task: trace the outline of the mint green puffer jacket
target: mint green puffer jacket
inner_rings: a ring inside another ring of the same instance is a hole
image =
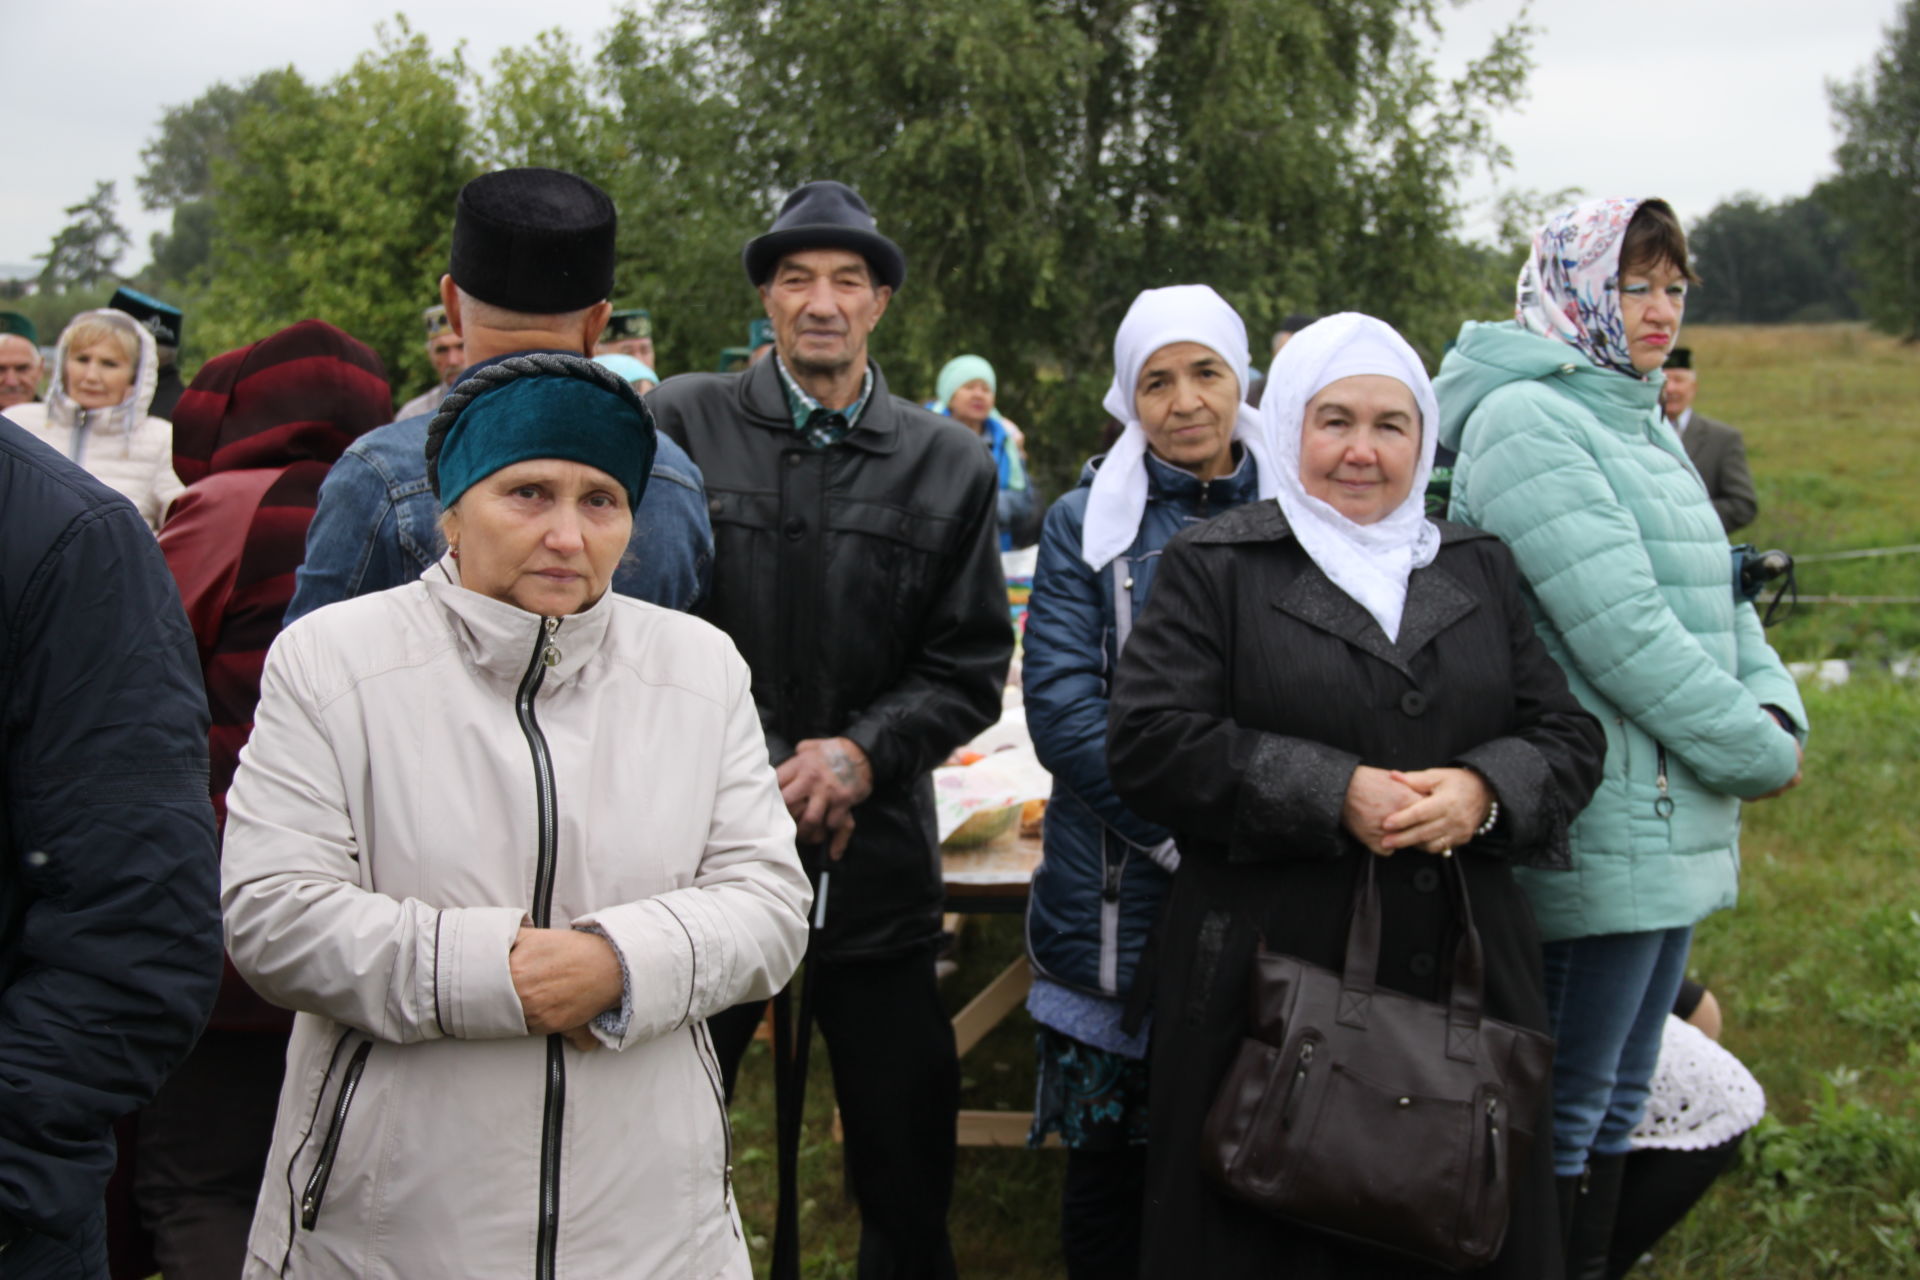
[[[1509,545],[1527,582],[1537,629],[1583,705],[1601,720],[1608,738],[1602,786],[1571,830],[1574,867],[1562,872],[1518,868],[1547,940],[1678,927],[1733,904],[1737,888],[1740,797],[1760,796],[1786,783],[1796,771],[1795,744],[1762,707],[1778,706],[1804,734],[1805,712],[1793,680],[1767,643],[1754,608],[1734,601],[1729,545],[1697,473],[1657,409],[1660,379],[1642,381],[1591,364],[1574,348],[1507,323],[1466,323],[1437,380],[1442,442],[1457,450],[1450,518],[1495,533]]]

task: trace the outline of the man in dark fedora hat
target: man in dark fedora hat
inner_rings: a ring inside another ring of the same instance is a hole
[[[867,342],[906,276],[906,260],[853,189],[825,180],[793,191],[767,233],[746,244],[742,260],[773,329],[773,354],[741,372],[670,377],[650,398],[662,433],[684,444],[705,473],[717,547],[712,590],[700,612],[728,632],[748,661],[769,748],[811,872],[825,872],[806,982],[831,1058],[850,1182],[862,1215],[860,1277],[951,1277],[955,1266],[945,1224],[953,1177],[959,1075],[953,1034],[934,983],[942,899],[930,770],[997,718],[1012,640],[998,550],[996,472],[971,431],[891,394]],[[729,1084],[761,1011],[747,1007],[709,1020]]]
[[[582,177],[546,168],[492,171],[466,184],[456,202],[449,270],[439,282],[449,330],[463,341],[466,366],[454,385],[487,364],[519,354],[546,352],[590,356],[608,316],[614,266],[615,209],[608,195]],[[359,437],[335,463],[321,489],[287,622],[329,603],[412,582],[437,561],[445,550],[424,452],[430,413],[403,418]],[[680,448],[662,439],[635,518],[629,551],[613,574],[613,590],[673,609],[689,610],[704,592],[713,551],[699,470]]]

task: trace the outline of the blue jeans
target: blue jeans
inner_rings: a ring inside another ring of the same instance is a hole
[[[1576,1176],[1584,1170],[1590,1155],[1621,1155],[1629,1151],[1631,1131],[1639,1123],[1657,1062],[1664,1023],[1678,993],[1690,947],[1691,925],[1667,930],[1596,936],[1546,943],[1544,949],[1546,994],[1557,1047],[1553,1074],[1555,1175]]]

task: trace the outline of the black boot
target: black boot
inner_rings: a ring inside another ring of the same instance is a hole
[[[1622,1155],[1591,1155],[1582,1186],[1573,1197],[1573,1208],[1565,1224],[1567,1235],[1566,1280],[1606,1280],[1612,1239],[1626,1157]],[[1563,1205],[1567,1194],[1562,1186]]]
[[[1577,1203],[1586,1181],[1585,1170],[1576,1175],[1555,1177],[1559,1219],[1559,1236],[1562,1242],[1563,1257],[1570,1251],[1572,1227]]]

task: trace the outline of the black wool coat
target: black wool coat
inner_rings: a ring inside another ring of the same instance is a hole
[[[1537,639],[1509,551],[1490,535],[1444,523],[1436,562],[1413,573],[1397,644],[1309,558],[1273,502],[1245,506],[1175,538],[1117,671],[1111,703],[1109,758],[1115,791],[1140,815],[1174,829],[1182,858],[1156,948],[1145,1276],[1405,1277],[1429,1274],[1419,1266],[1270,1219],[1223,1196],[1202,1171],[1199,1140],[1207,1109],[1243,1035],[1250,965],[1259,942],[1334,970],[1342,968],[1350,893],[1365,850],[1340,824],[1347,782],[1358,764],[1387,768],[1472,767],[1490,782],[1502,808],[1495,832],[1458,849],[1485,952],[1487,1013],[1529,1028],[1547,1030],[1538,931],[1509,865],[1568,866],[1567,827],[1598,783],[1605,740]],[[1376,863],[1384,918],[1379,983],[1427,999],[1444,999],[1454,914],[1434,855],[1405,849]],[[1501,1257],[1481,1275],[1541,1280],[1560,1275],[1550,1156],[1550,1107],[1541,1106],[1531,1160],[1516,1174],[1512,1223]]]

